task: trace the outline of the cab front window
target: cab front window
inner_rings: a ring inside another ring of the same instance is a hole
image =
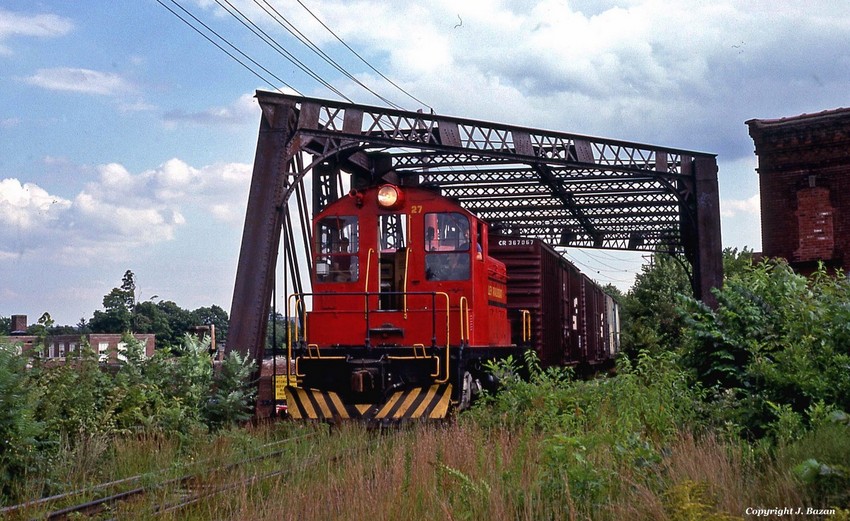
[[[435,281],[462,280],[470,279],[470,226],[468,218],[464,214],[453,212],[425,214],[425,230],[424,239],[426,279]]]
[[[329,216],[318,221],[315,237],[316,237],[315,252],[315,269],[317,282],[356,282],[359,277],[359,264],[358,260],[359,240],[359,232],[357,216]]]

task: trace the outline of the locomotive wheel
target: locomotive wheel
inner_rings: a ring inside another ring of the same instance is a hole
[[[465,371],[461,383],[461,387],[460,398],[458,406],[458,410],[464,410],[470,407],[472,401],[474,382],[471,372]]]

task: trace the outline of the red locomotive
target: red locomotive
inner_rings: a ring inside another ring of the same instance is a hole
[[[383,420],[444,417],[451,408],[465,409],[480,386],[494,383],[484,362],[535,348],[544,365],[592,365],[610,362],[617,350],[617,307],[613,300],[550,247],[537,240],[489,233],[488,224],[432,189],[385,185],[351,193],[327,206],[313,221],[313,293],[291,296],[295,327],[287,347],[298,386],[286,387],[288,410],[293,417],[324,419],[361,418]]]

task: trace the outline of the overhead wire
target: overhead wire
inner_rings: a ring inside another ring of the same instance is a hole
[[[610,269],[608,270],[602,270],[612,273],[624,273],[634,271],[629,269],[615,267],[601,260],[600,259],[597,254],[602,252],[600,250],[596,250],[594,254],[592,254],[586,249],[580,249],[579,251],[592,260],[597,263]],[[624,259],[618,259],[612,256],[609,256],[615,261],[627,263],[633,265],[636,261]]]
[[[228,0],[215,0],[218,5],[232,16],[255,35],[279,54],[285,58],[303,72],[329,90],[347,101],[352,103],[352,100],[335,87],[329,82],[320,76],[279,43],[270,35],[262,29]],[[226,7],[222,2],[227,3]]]
[[[184,16],[166,4],[166,0],[155,0],[163,7],[255,76],[275,90],[281,91],[269,78],[273,79],[298,94],[302,95],[297,89],[257,61],[191,12],[177,0],[169,1],[187,16]],[[312,79],[345,101],[353,103],[353,100],[307,65],[262,28],[247,14],[234,5],[230,0],[215,0],[217,5],[248,29],[258,38]],[[260,9],[299,42],[347,78],[392,108],[404,110],[403,107],[368,86],[317,45],[267,0],[252,0]],[[380,71],[347,43],[312,10],[305,4],[299,0],[299,5],[327,31],[349,51],[382,79],[419,104],[429,108],[433,113],[433,108],[406,90]]]
[[[311,10],[300,0],[296,0],[309,14],[339,42],[373,71],[390,84],[416,102],[428,108],[434,113],[434,109],[430,106],[416,97],[390,79],[377,69],[350,46],[328,26]]]
[[[280,88],[264,77],[215,41],[184,17],[167,5],[161,0],[155,0],[162,6],[187,25],[231,58],[272,88],[280,92]],[[258,67],[285,86],[291,89],[300,95],[300,92],[291,85],[269,71],[221,35],[216,31],[200,20],[175,0],[169,0],[181,10],[215,36],[249,61]]]
[[[349,79],[366,90],[385,103],[394,108],[399,109],[403,108],[387,98],[376,92],[354,76],[315,44],[281,13],[266,0],[261,0],[269,9],[260,4],[260,0],[254,0],[254,2],[282,27],[300,42],[330,65]]]

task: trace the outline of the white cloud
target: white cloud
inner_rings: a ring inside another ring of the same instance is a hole
[[[550,0],[535,1],[457,2],[446,0],[423,3],[336,0],[316,3],[312,10],[349,44],[400,85],[441,113],[715,152],[740,158],[751,152],[742,123],[752,117],[768,117],[831,108],[836,90],[818,86],[850,82],[850,59],[823,49],[844,49],[850,19],[835,2],[823,0],[801,7],[777,9],[771,2],[726,0],[707,2],[653,0],[605,2]],[[340,44],[302,9],[296,9],[286,15],[315,42],[327,49]],[[419,108],[416,103],[372,72],[357,76],[383,95],[408,108]],[[336,81],[350,98],[362,103],[377,101],[360,87]],[[758,114],[752,99],[761,99],[759,107],[776,107],[766,114]],[[377,31],[362,31],[365,17]],[[330,96],[318,87],[309,95]],[[334,56],[351,56],[341,48]],[[263,14],[256,18],[273,23]],[[784,95],[764,96],[765,91]]]
[[[39,227],[47,225],[56,220],[61,213],[71,206],[71,201],[52,195],[37,185],[30,183],[21,184],[18,179],[2,179],[0,183],[0,222],[6,227],[13,227],[24,233],[29,233]]]
[[[721,200],[720,203],[721,217],[733,217],[742,214],[760,215],[760,197],[758,193],[749,198],[744,200]]]
[[[57,67],[59,68],[40,69],[33,75],[24,79],[27,83],[50,90],[68,91],[89,94],[115,96],[124,94],[135,89],[132,85],[118,74],[108,73],[83,68]]]
[[[245,123],[254,121],[256,119],[258,110],[257,104],[252,94],[244,94],[237,100],[228,106],[222,107],[217,107],[198,112],[188,112],[181,110],[174,110],[166,113],[164,116],[165,121],[169,123],[178,123],[185,122],[203,125],[240,125]]]
[[[3,45],[4,41],[17,36],[24,36],[45,38],[62,36],[68,34],[73,28],[73,24],[69,19],[51,14],[26,15],[14,12],[0,8],[0,55],[10,55],[12,51]]]
[[[234,163],[210,165],[197,169],[178,159],[172,159],[155,168],[136,174],[130,172],[121,164],[114,163],[98,166],[98,180],[89,183],[71,200],[50,194],[46,189],[31,183],[22,184],[17,178],[0,180],[0,247],[0,260],[35,255],[65,263],[84,263],[106,256],[114,258],[130,258],[142,247],[147,247],[175,239],[181,230],[208,225],[211,220],[225,225],[236,225],[243,214],[251,172],[251,165]]]

